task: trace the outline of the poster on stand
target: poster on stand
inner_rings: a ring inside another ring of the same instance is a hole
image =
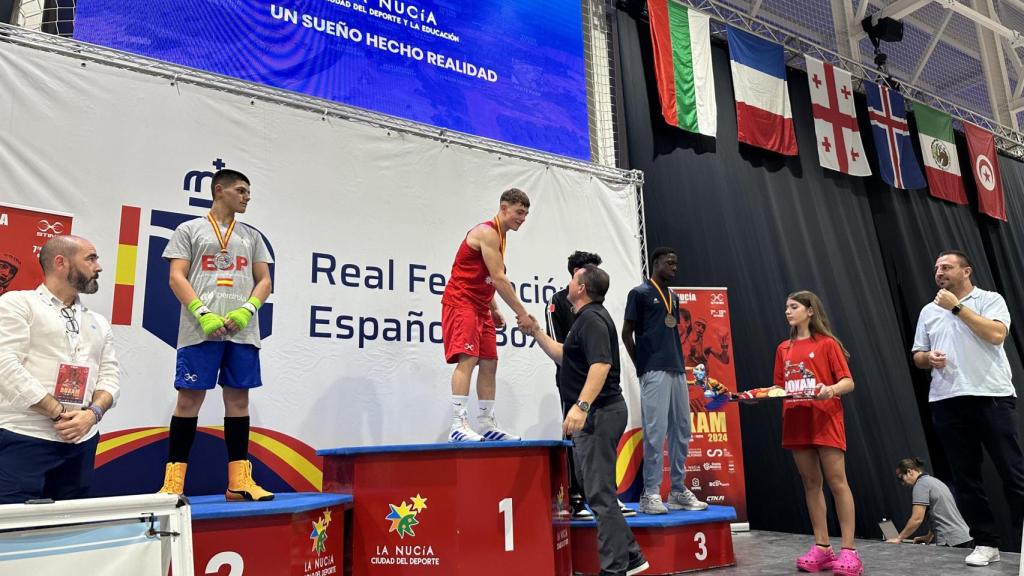
[[[33,289],[42,282],[43,276],[38,261],[38,253],[47,240],[60,234],[71,234],[72,214],[0,202],[0,295],[15,290]]]

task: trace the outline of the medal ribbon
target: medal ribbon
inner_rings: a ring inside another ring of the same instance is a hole
[[[505,254],[506,241],[506,237],[502,230],[501,222],[498,216],[494,216],[493,222],[499,234],[500,244],[500,252],[503,258]]]
[[[226,232],[222,234],[218,224],[210,212],[207,216],[208,221],[210,222],[221,247],[220,251],[225,253],[228,252],[227,248],[229,240],[233,232],[235,225],[235,220],[233,219]]]
[[[661,289],[653,278],[649,280],[656,289],[661,297],[665,305],[668,315],[674,317],[673,312],[672,301],[670,298],[666,298],[665,293],[663,293]],[[669,297],[671,294],[669,291]]]

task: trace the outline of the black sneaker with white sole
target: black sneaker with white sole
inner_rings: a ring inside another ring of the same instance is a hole
[[[630,554],[627,569],[626,575],[631,576],[641,573],[649,569],[649,563],[642,554],[635,554],[637,555]]]

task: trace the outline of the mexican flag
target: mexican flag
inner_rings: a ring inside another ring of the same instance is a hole
[[[961,174],[960,165],[952,129],[952,119],[949,115],[924,105],[916,103],[913,105],[929,189],[932,196],[960,204],[968,204]]]
[[[715,137],[717,125],[717,108],[715,99],[710,40],[710,17],[670,0],[649,0],[648,8],[657,82],[663,115],[667,123],[687,131]]]

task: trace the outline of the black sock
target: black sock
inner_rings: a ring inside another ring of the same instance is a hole
[[[224,417],[224,435],[229,461],[248,460],[248,446],[249,438],[250,418],[247,416],[243,417]]]
[[[193,444],[197,429],[198,417],[191,418],[172,416],[170,424],[169,435],[169,451],[168,462],[175,463],[187,463],[190,451]]]

